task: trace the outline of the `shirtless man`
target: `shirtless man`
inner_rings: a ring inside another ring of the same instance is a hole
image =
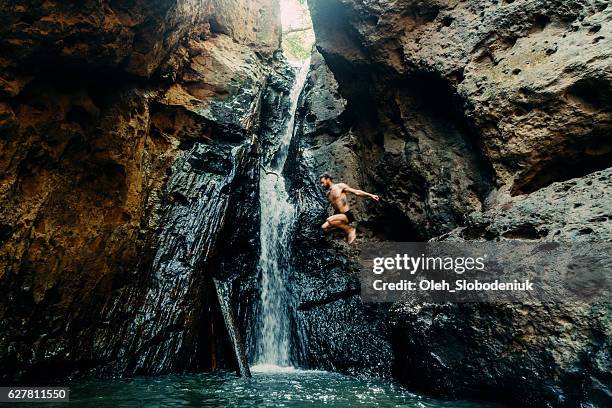
[[[343,183],[333,183],[331,176],[326,173],[321,175],[319,179],[320,185],[326,189],[328,199],[334,209],[335,214],[327,218],[326,222],[322,225],[322,229],[327,232],[335,228],[342,230],[346,234],[346,239],[349,244],[353,242],[356,238],[356,228],[349,225],[355,221],[354,216],[348,205],[347,197],[347,193],[351,193],[363,197],[370,197],[376,201],[380,200],[378,196],[361,190],[354,189]]]

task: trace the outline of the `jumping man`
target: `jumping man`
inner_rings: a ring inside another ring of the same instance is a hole
[[[335,228],[342,230],[346,234],[346,239],[349,244],[353,242],[356,238],[356,228],[349,225],[355,221],[355,217],[349,207],[346,194],[351,193],[363,197],[370,197],[376,201],[380,200],[378,196],[361,190],[354,189],[343,183],[333,183],[331,176],[326,173],[320,176],[320,185],[326,189],[328,199],[334,209],[334,215],[327,218],[326,222],[322,225],[322,229],[327,232]]]

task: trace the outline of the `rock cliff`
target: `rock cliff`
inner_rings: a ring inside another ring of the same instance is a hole
[[[0,2],[0,130],[0,291],[0,380],[34,382],[48,366],[57,377],[90,370],[104,374],[164,373],[232,365],[209,278],[228,251],[257,252],[256,234],[236,235],[227,222],[256,225],[258,170],[254,137],[259,125],[260,103],[275,64],[275,54],[281,40],[278,4],[271,0],[241,1],[219,0],[127,1],[35,1]],[[245,203],[241,210],[227,204],[234,199]]]
[[[366,174],[370,183],[378,183],[387,193],[387,205],[400,214],[408,215],[418,236],[425,238],[437,235],[460,223],[464,213],[481,209],[492,190],[515,195],[532,192],[553,182],[581,176],[610,165],[610,143],[606,135],[610,128],[610,37],[609,7],[605,1],[502,1],[493,3],[453,1],[314,1],[310,2],[318,48],[334,73],[347,104],[346,115],[354,132],[359,128],[362,141],[366,136],[373,152]]]
[[[348,261],[363,247],[378,240],[414,241],[434,239],[508,239],[579,242],[609,240],[612,233],[609,176],[612,160],[609,133],[612,128],[611,97],[610,7],[603,1],[551,1],[527,0],[488,2],[441,0],[356,1],[352,0],[309,0],[320,57],[316,56],[301,110],[303,139],[295,148],[293,165],[300,169],[294,188],[318,196],[316,175],[327,170],[338,179],[382,195],[381,204],[353,200],[361,233],[355,253],[343,247],[330,251],[330,260],[321,263],[322,275],[335,276],[334,269],[356,270]],[[605,304],[577,305],[413,305],[401,302],[374,318],[383,344],[391,343],[394,376],[411,387],[447,396],[484,396],[522,406],[605,406],[610,400],[610,307]],[[303,209],[304,218],[324,217],[324,201]],[[344,283],[329,299],[351,297]],[[298,236],[296,246],[310,242],[309,236]],[[359,305],[356,310],[367,310],[370,305]]]
[[[543,304],[492,304],[416,305],[404,302],[394,305],[392,314],[393,342],[397,358],[395,372],[399,379],[413,387],[447,395],[479,395],[495,400],[502,398],[517,406],[606,406],[610,400],[610,363],[612,356],[612,307],[607,299],[576,302],[551,302]],[[611,168],[576,179],[554,183],[529,195],[517,196],[500,207],[495,207],[483,213],[473,213],[466,222],[466,226],[454,230],[438,239],[458,241],[469,239],[574,242],[609,242],[612,236],[610,221],[612,206],[609,196],[612,191]]]
[[[520,406],[606,406],[612,398],[611,312],[609,304],[491,305],[371,305],[361,301],[356,259],[361,249],[374,242],[444,240],[609,241],[612,236],[610,189],[612,106],[612,11],[605,0],[371,0],[308,0],[318,41],[297,113],[295,133],[283,173],[297,214],[291,247],[295,263],[286,282],[296,307],[290,323],[293,331],[293,358],[300,366],[396,378],[413,389],[451,397],[489,398]],[[0,381],[36,384],[51,369],[54,376],[155,374],[228,368],[234,365],[210,278],[230,281],[232,303],[249,347],[258,313],[259,185],[260,160],[287,124],[291,72],[279,54],[280,32],[278,3],[273,0],[111,0],[71,2],[65,0],[0,2],[0,293]],[[352,201],[359,228],[358,244],[352,248],[323,236],[319,228],[329,210],[316,176],[325,171],[350,185],[381,194],[382,202]]]

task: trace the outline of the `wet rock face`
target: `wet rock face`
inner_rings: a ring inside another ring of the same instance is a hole
[[[530,407],[550,407],[607,406],[610,400],[609,378],[610,374],[610,308],[607,304],[583,305],[566,304],[550,307],[539,305],[506,305],[502,306],[461,304],[445,305],[417,305],[398,304],[393,312],[394,349],[398,351],[395,374],[403,383],[414,389],[453,397],[470,396],[505,402],[513,406]]]
[[[606,406],[611,398],[609,380],[612,370],[609,363],[612,356],[612,310],[609,303],[599,301],[590,303],[482,305],[478,304],[442,305],[399,303],[394,306],[392,322],[397,360],[394,373],[405,383],[417,388],[450,395],[481,395],[493,399],[502,398],[515,405],[522,406]],[[470,216],[467,227],[457,229],[441,238],[455,241],[467,239],[516,239],[537,241],[580,242],[609,242],[612,236],[610,221],[612,206],[610,201],[612,168],[580,178],[553,184],[528,196],[515,197],[501,207]]]
[[[324,192],[319,186],[318,174],[324,170],[347,176],[342,180],[359,187],[362,181],[355,169],[359,169],[358,156],[351,150],[360,143],[344,126],[342,116],[346,102],[340,95],[333,75],[319,54],[315,54],[311,62],[311,69],[299,102],[294,136],[285,168],[285,175],[297,213],[291,245],[295,267],[288,285],[295,302],[295,328],[299,340],[294,345],[296,361],[302,366],[361,375],[365,374],[390,377],[393,359],[390,339],[386,324],[387,305],[365,305],[361,300],[356,257],[357,253],[341,242],[334,242],[322,233],[321,226],[328,215],[329,207]],[[353,208],[359,214],[365,214],[367,207],[364,202],[356,202]]]
[[[211,266],[222,261],[224,251],[256,251],[255,243],[229,228],[229,221],[257,225],[257,202],[253,200],[258,171],[251,141],[259,121],[260,102],[269,73],[270,57],[279,45],[277,4],[269,0],[239,3],[223,1],[111,2],[27,2],[0,5],[1,34],[0,83],[0,246],[0,290],[6,294],[0,301],[0,378],[7,381],[34,381],[46,366],[59,376],[90,370],[104,374],[163,373],[231,365],[224,347],[223,332],[207,277],[220,270]],[[241,210],[227,203],[243,199]],[[219,240],[223,239],[223,250],[218,249]]]
[[[227,278],[219,264],[228,251],[236,251],[244,257],[256,253],[256,234],[245,237],[228,233],[242,223],[248,226],[257,223],[257,203],[248,200],[257,174],[257,162],[253,146],[248,142],[236,145],[214,142],[194,144],[192,148],[179,154],[172,168],[162,199],[162,213],[150,263],[143,264],[144,279],[133,289],[124,291],[108,310],[105,320],[112,322],[119,321],[126,315],[133,316],[119,328],[123,341],[115,346],[111,340],[99,346],[110,362],[117,353],[123,358],[95,371],[99,373],[156,374],[189,370],[207,370],[220,367],[231,367],[234,363],[225,335],[224,323],[220,317],[211,277]],[[250,211],[249,216],[235,209],[234,202],[245,198],[243,211]],[[139,299],[138,308],[134,310],[134,299]],[[253,269],[243,268],[245,275]],[[100,336],[107,334],[99,331]]]
[[[359,266],[355,261],[357,253],[348,249],[344,243],[331,243],[321,234],[320,225],[325,221],[320,208],[305,209],[302,205],[295,232],[293,247],[296,269],[290,285],[296,304],[296,330],[299,335],[300,343],[295,345],[300,364],[309,368],[330,370],[359,375],[371,375],[390,377],[394,359],[391,346],[390,335],[386,322],[388,311],[388,305],[364,304],[360,297]],[[316,200],[311,196],[304,196],[303,200]]]
[[[356,250],[374,240],[481,239],[506,239],[568,241],[609,240],[611,233],[609,195],[610,141],[604,136],[610,132],[610,37],[610,7],[603,1],[403,1],[310,0],[310,6],[322,60],[316,58],[302,109],[303,144],[294,151],[305,176],[293,182],[306,193],[316,196],[316,174],[330,170],[340,180],[380,194],[383,202],[353,201],[360,231]],[[395,360],[394,375],[407,385],[440,395],[486,397],[521,406],[606,406],[610,398],[610,308],[603,304],[534,306],[530,305],[415,305],[399,302],[385,315]],[[324,270],[349,269],[346,251],[334,249]],[[324,218],[324,200],[308,208],[309,219]]]

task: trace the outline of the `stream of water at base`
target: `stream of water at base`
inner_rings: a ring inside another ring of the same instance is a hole
[[[79,408],[103,408],[212,407],[316,407],[320,406],[348,408],[357,406],[372,407],[447,408],[503,408],[498,405],[472,401],[447,401],[430,398],[408,392],[397,385],[380,379],[351,377],[339,374],[320,371],[305,371],[294,369],[285,369],[284,371],[264,372],[254,372],[251,379],[236,377],[234,373],[226,372],[186,375],[173,375],[157,377],[142,377],[131,379],[94,380],[70,384],[70,402],[57,404],[33,404],[38,407]],[[19,404],[24,407],[32,406],[32,404]]]

